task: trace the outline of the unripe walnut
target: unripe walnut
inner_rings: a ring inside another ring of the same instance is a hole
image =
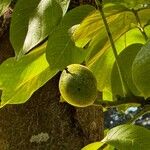
[[[65,101],[74,106],[81,107],[85,107],[93,104],[96,98],[97,94],[97,84],[96,79],[91,71],[86,67],[82,65],[78,64],[72,64],[68,66],[67,67],[63,72],[62,72],[59,83],[59,89],[62,96]]]

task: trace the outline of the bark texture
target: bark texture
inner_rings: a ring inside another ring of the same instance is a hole
[[[103,138],[103,113],[100,107],[93,106],[82,108],[75,108],[65,103],[60,103],[59,101],[60,95],[58,87],[58,83],[60,74],[59,72],[58,74],[32,95],[32,96],[26,103],[18,105],[8,105],[0,110],[0,150],[63,150],[80,150],[84,146],[90,142],[97,141]],[[4,23],[4,18],[1,18],[0,25],[1,30],[0,31],[0,64],[8,58],[14,56],[14,52],[9,40],[9,23],[10,17],[7,17]]]

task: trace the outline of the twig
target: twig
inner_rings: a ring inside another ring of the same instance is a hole
[[[101,100],[98,98],[95,100],[94,105],[98,106],[109,107],[113,107],[125,104],[138,104],[142,106],[149,105],[150,105],[150,100],[146,100],[142,97],[135,96],[133,97],[122,97],[115,101]]]

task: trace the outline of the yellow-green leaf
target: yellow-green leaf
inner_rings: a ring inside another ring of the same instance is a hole
[[[150,141],[149,143],[150,135],[150,131],[147,129],[146,128],[134,125],[120,125],[110,130],[107,135],[107,136],[101,141],[111,145],[112,145],[119,150],[149,150],[150,148]]]
[[[35,91],[43,85],[51,78],[57,73],[57,70],[50,70],[49,65],[46,60],[45,55],[45,50],[46,44],[45,44],[39,48],[35,49],[34,51],[27,55],[23,57],[19,60],[17,61],[14,57],[10,58],[3,62],[0,66],[0,89],[2,90],[1,103],[0,107],[2,107],[7,104],[17,104],[26,102],[31,96],[34,92]]]

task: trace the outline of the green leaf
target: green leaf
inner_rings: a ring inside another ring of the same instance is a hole
[[[113,146],[109,145],[108,145],[102,150],[116,150]]]
[[[149,18],[150,12],[150,8],[148,9],[144,9],[138,12],[139,18],[141,22],[141,24],[143,27],[150,24],[150,16]]]
[[[69,33],[69,30],[72,26],[77,24],[81,22],[86,15],[87,17],[88,13],[89,13],[95,9],[94,7],[86,5],[84,5],[76,8],[68,12],[64,17],[62,21],[54,33],[49,36],[47,48],[46,53],[46,57],[49,63],[52,68],[56,68],[61,70],[65,68],[68,65],[74,63],[80,63],[84,61],[86,51],[83,50],[83,49],[76,47]]]
[[[108,91],[111,92],[111,73],[113,65],[115,61],[115,59],[111,48],[110,45],[107,44],[104,48],[91,59],[87,62],[87,65],[91,70],[94,74],[97,79],[98,87],[99,91],[103,91],[104,93],[104,98],[106,93],[107,96]],[[115,44],[118,51],[118,54],[126,47],[131,44],[136,43],[145,43],[145,39],[144,38],[138,29],[134,29],[128,32],[116,41]],[[110,98],[109,100],[111,100]]]
[[[129,9],[122,4],[124,3],[114,1],[112,2],[109,1],[109,2],[104,1],[104,10],[106,15],[115,14],[120,13],[118,12],[128,11]],[[110,11],[111,10],[113,11]]]
[[[56,0],[60,5],[63,11],[63,15],[66,13],[70,3],[70,0]]]
[[[61,26],[65,26],[66,28],[67,29],[68,29],[77,24],[81,23],[83,19],[89,15],[89,13],[93,12],[95,9],[96,8],[90,5],[83,5],[78,7],[77,7],[67,12],[63,19],[61,23]]]
[[[150,141],[149,143],[150,136],[150,132],[149,130],[139,126],[133,125],[120,125],[110,130],[107,135],[107,136],[101,141],[111,145],[112,145],[116,148],[120,150],[149,150],[150,148]]]
[[[88,51],[87,61],[96,55],[98,52],[101,53],[103,53],[99,51],[102,49],[104,49],[104,46],[110,47],[109,41],[108,40],[106,31],[102,20],[100,15],[99,11],[94,11],[83,20],[81,24],[77,27],[73,34],[73,38],[75,42],[78,47],[85,47],[89,42],[89,46],[87,50]],[[113,36],[114,41],[118,39],[119,38],[128,31],[138,26],[138,24],[134,14],[131,10],[125,9],[118,7],[118,9],[117,8],[115,9],[114,7],[114,12],[110,9],[108,9],[112,7],[111,5],[105,8],[105,14],[107,17],[107,21],[109,25],[109,27]],[[145,10],[138,11],[139,16],[142,26],[143,26],[147,25],[150,19],[149,20],[150,13],[149,9],[143,9]],[[118,10],[119,8],[122,10]]]
[[[101,142],[96,142],[94,143],[88,144],[88,145],[81,149],[82,150],[97,150],[102,146],[105,144]]]
[[[133,0],[135,1],[124,0],[124,3],[128,8],[133,9],[144,9],[150,6],[150,4],[149,0]]]
[[[0,0],[0,16],[4,14],[8,7],[11,2],[11,0]]]
[[[146,33],[149,38],[150,38],[150,31],[149,33],[150,29],[150,25],[148,25],[144,28]],[[150,22],[149,21],[149,23],[150,23]]]
[[[59,4],[54,0],[33,0],[35,1],[27,0],[19,0],[16,5],[13,13],[12,18],[10,32],[10,39],[16,54],[19,57],[26,53],[38,44],[49,35],[49,33],[53,31],[60,21],[62,17],[62,10]]]
[[[0,107],[2,107],[7,104],[18,104],[26,102],[36,90],[46,83],[49,79],[53,77],[57,72],[57,70],[50,70],[49,65],[46,60],[45,56],[45,52],[46,44],[44,44],[44,45],[36,49],[32,52],[27,55],[23,56],[22,58],[17,61],[14,57],[8,59],[3,63],[0,66],[0,73],[1,71],[0,78],[0,89],[2,90],[1,103]]]
[[[73,35],[73,37],[75,41],[77,46],[84,47],[86,44],[97,36],[99,35],[99,44],[101,40],[105,39],[105,43],[108,41],[107,36],[106,30],[102,19],[99,11],[97,10],[96,10],[84,19],[80,25],[75,31]],[[121,13],[119,10],[119,13],[113,13],[110,8],[106,15],[107,17],[107,21],[111,30],[112,35],[113,33],[113,38],[115,39],[120,36],[127,31],[132,28],[131,24],[136,22],[135,18],[132,12],[124,10],[123,9]]]
[[[56,69],[54,68],[61,70],[68,65],[74,63],[79,63],[83,62],[85,53],[84,52],[83,50],[75,46],[73,41],[71,40],[70,36],[69,36],[64,28],[60,28],[60,30],[57,30],[54,34],[49,37],[49,40],[46,53],[47,54],[46,57],[52,69]]]
[[[106,143],[99,142],[96,142],[89,144],[82,148],[81,150],[102,150],[100,149],[107,150],[115,150],[115,148],[113,146],[109,145],[103,145]]]
[[[127,91],[126,96],[130,96],[130,93],[132,93],[132,95],[140,96],[141,93],[139,92],[134,83],[132,77],[132,64],[135,58],[135,57],[140,50],[143,45],[139,43],[135,43],[135,44],[130,45],[123,50],[122,51],[118,56],[118,59],[121,70],[122,76],[126,86],[127,87],[129,91]],[[118,95],[123,97],[124,95],[124,94],[121,88],[121,82],[116,63],[113,66],[112,72],[111,75],[111,86],[112,92],[114,96]]]
[[[94,35],[93,39],[92,38],[88,48],[88,55],[86,59],[87,62],[91,61],[94,57],[94,59],[98,56],[96,55],[101,55],[108,49],[109,49],[111,45],[110,45],[107,34],[105,30],[105,27],[99,24],[100,29],[94,33]],[[116,15],[113,17],[108,18],[109,26],[111,30],[112,36],[113,34],[114,41],[118,40],[122,34],[123,34],[127,31],[128,31],[130,27],[129,22],[127,22],[129,23],[125,22],[129,25],[125,26],[122,30],[122,26],[126,23],[123,23],[122,21],[123,17],[123,13],[122,15]],[[118,24],[117,23],[119,24],[116,26],[114,26],[114,24]],[[93,36],[93,35],[88,36],[91,37]],[[130,18],[129,20],[132,18],[128,17]],[[119,21],[121,23],[118,23]],[[93,34],[92,32],[91,34]]]
[[[138,89],[141,91],[142,95],[146,98],[150,97],[150,41],[148,41],[141,49],[136,56],[132,66],[132,70],[133,80]]]
[[[148,8],[150,7],[150,3],[149,0],[130,0],[132,1],[126,0],[114,0],[116,1],[112,0],[105,0],[104,2],[105,6],[107,4],[112,4],[116,5],[116,7],[121,5],[122,6],[126,7],[128,9],[135,9],[136,10]]]

